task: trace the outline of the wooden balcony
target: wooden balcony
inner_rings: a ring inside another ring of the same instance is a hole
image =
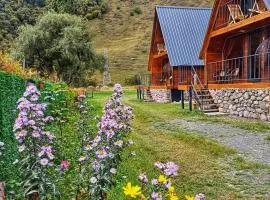
[[[155,55],[152,57],[157,58],[163,57],[167,55],[167,51],[166,47],[164,43],[156,43],[155,46]]]
[[[252,25],[254,25],[258,26],[258,23],[265,23],[267,19],[268,21],[270,18],[270,12],[266,10],[265,6],[264,5],[261,1],[256,0],[250,1],[251,3],[246,5],[246,4],[241,3],[241,0],[228,0],[227,2],[219,7],[217,18],[214,28],[214,30],[211,34],[211,38],[225,33],[227,34],[231,34],[231,32],[235,31],[246,32],[249,30],[247,29],[252,29]]]
[[[213,87],[218,85],[223,85],[220,87],[248,87],[246,88],[253,87],[257,87],[254,85],[261,85],[258,87],[266,87],[270,86],[270,54],[268,51],[267,53],[251,55],[250,56],[234,58],[210,63],[207,64],[208,82],[209,85],[210,83]]]

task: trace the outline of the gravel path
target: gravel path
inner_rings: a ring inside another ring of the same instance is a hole
[[[270,133],[261,133],[244,130],[239,128],[235,128],[225,124],[217,124],[209,123],[187,120],[180,120],[179,119],[175,120],[169,121],[170,124],[183,127],[189,131],[193,131],[199,134],[207,135],[209,137],[225,145],[237,150],[240,154],[245,156],[249,161],[259,162],[263,162],[265,164],[270,164],[270,142],[265,139],[267,135],[270,135]]]

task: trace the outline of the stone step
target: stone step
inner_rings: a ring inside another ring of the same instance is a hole
[[[205,103],[206,102],[210,103],[208,102],[214,102],[214,99],[210,98],[212,99],[203,99],[201,100]]]
[[[218,112],[220,111],[217,109],[203,109],[204,114],[205,113]]]

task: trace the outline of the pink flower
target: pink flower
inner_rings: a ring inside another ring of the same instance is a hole
[[[69,166],[69,162],[66,160],[62,160],[60,166],[62,171],[65,171]]]

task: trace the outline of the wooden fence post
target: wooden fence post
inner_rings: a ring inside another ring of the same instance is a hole
[[[191,107],[193,106],[192,103],[192,97],[193,99],[192,94],[192,87],[190,87],[189,90],[189,109],[191,112],[193,108]]]
[[[184,105],[184,99],[185,101],[184,96],[184,90],[181,90],[181,102],[182,108],[183,110],[185,106]]]

